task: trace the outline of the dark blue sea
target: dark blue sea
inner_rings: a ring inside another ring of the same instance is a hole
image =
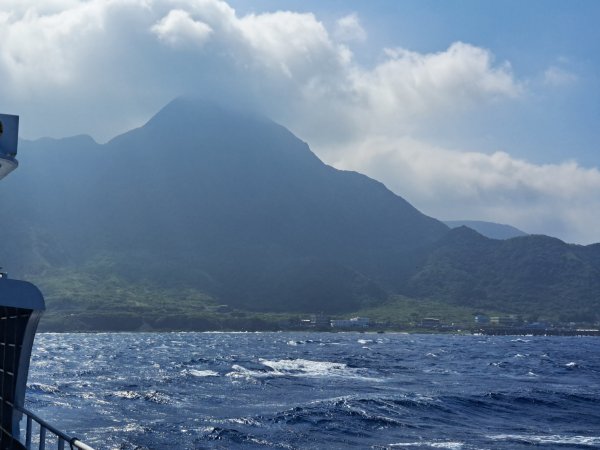
[[[585,449],[600,448],[600,338],[588,337],[508,337],[347,333],[112,333],[104,334],[39,334],[36,338],[26,403],[35,413],[99,449],[271,449],[395,449]]]

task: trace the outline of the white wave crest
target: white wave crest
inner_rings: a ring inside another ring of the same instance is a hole
[[[220,373],[210,370],[206,370],[188,369],[184,369],[181,373],[184,375],[188,375],[196,377],[218,377]]]
[[[377,381],[378,379],[364,376],[365,369],[350,368],[345,364],[326,361],[315,361],[303,359],[277,360],[261,359],[258,361],[264,366],[272,370],[265,371],[248,369],[239,365],[232,365],[232,371],[226,375],[233,378],[259,378],[288,376],[297,377],[333,377],[359,379],[368,379],[372,381]]]
[[[134,391],[128,390],[130,391],[116,391],[112,393],[112,396],[120,398],[129,399],[137,399],[141,398],[141,394],[138,393]]]
[[[501,434],[497,435],[486,436],[490,439],[501,441],[520,441],[535,445],[544,444],[572,445],[585,446],[596,448],[600,445],[600,436],[585,436],[577,435],[573,436],[557,435],[530,435],[508,434]]]
[[[58,394],[60,391],[59,387],[52,385],[40,383],[32,383],[28,385],[28,389],[39,391],[48,394]]]
[[[460,442],[435,442],[420,441],[416,442],[411,442],[390,444],[389,447],[422,447],[424,446],[432,448],[436,448],[454,450],[458,450],[463,449],[464,443]]]
[[[274,361],[263,359],[259,359],[260,363],[271,368],[275,372],[285,375],[291,375],[320,376],[341,375],[347,373],[349,370],[346,364],[323,361],[314,361],[302,359],[284,360],[278,360]]]

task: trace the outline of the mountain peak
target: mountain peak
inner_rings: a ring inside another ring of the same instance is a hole
[[[275,125],[273,122],[264,117],[235,106],[225,106],[210,100],[198,97],[177,97],[170,102],[157,112],[144,126],[144,128],[165,127],[169,129],[175,128],[192,130],[198,127],[215,126],[222,130],[224,124],[229,124],[237,126],[250,122],[256,125]]]
[[[484,221],[468,220],[456,220],[452,221],[444,221],[445,224],[452,228],[455,228],[463,225],[468,227],[489,238],[502,240],[522,236],[527,236],[528,234],[512,226],[508,225]]]
[[[159,122],[163,122],[173,120],[181,120],[186,117],[195,119],[199,119],[203,118],[207,119],[222,115],[226,111],[219,105],[212,101],[199,98],[187,97],[177,97],[160,109],[147,123],[147,125]]]
[[[487,238],[464,226],[450,231],[444,224],[423,214],[376,181],[358,173],[339,171],[321,162],[304,143],[285,128],[265,118],[198,99],[178,98],[164,107],[147,124],[101,145],[85,138],[23,142],[23,168],[8,182],[2,201],[11,212],[1,223],[6,239],[0,255],[8,266],[41,278],[50,268],[59,278],[70,271],[89,282],[90,299],[99,297],[97,281],[115,277],[133,285],[162,289],[172,298],[188,299],[191,292],[209,295],[220,303],[247,310],[349,312],[380,304],[391,294],[407,294],[456,302],[471,301],[473,305],[501,312],[501,302],[516,309],[514,299],[523,299],[523,292],[535,300],[539,310],[549,298],[558,306],[566,298],[583,300],[571,307],[583,306],[600,289],[598,248],[577,248],[546,237],[522,237],[503,242]],[[81,301],[54,290],[54,298],[66,305]],[[548,276],[562,276],[558,290]],[[113,290],[112,281],[101,284]],[[50,285],[65,286],[65,280]],[[113,291],[115,300],[123,295]]]
[[[450,229],[450,230],[443,239],[444,241],[454,243],[452,244],[464,243],[469,244],[475,242],[480,242],[487,241],[490,239],[477,231],[465,225],[462,225],[455,228]]]

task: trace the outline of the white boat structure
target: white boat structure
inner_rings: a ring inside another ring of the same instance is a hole
[[[24,407],[26,386],[32,348],[37,327],[45,306],[43,297],[39,289],[29,282],[9,279],[6,273],[0,271],[0,450],[44,449],[51,444],[60,450],[66,448],[88,450],[94,450],[76,438],[62,432],[35,415]],[[17,155],[19,117],[14,115],[0,114],[0,180],[18,167]]]

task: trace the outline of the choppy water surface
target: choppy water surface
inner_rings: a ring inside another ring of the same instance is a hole
[[[600,448],[600,339],[591,337],[505,337],[340,333],[190,333],[38,334],[30,371],[27,406],[42,417],[101,449],[296,448],[520,449],[532,447],[570,449]]]

